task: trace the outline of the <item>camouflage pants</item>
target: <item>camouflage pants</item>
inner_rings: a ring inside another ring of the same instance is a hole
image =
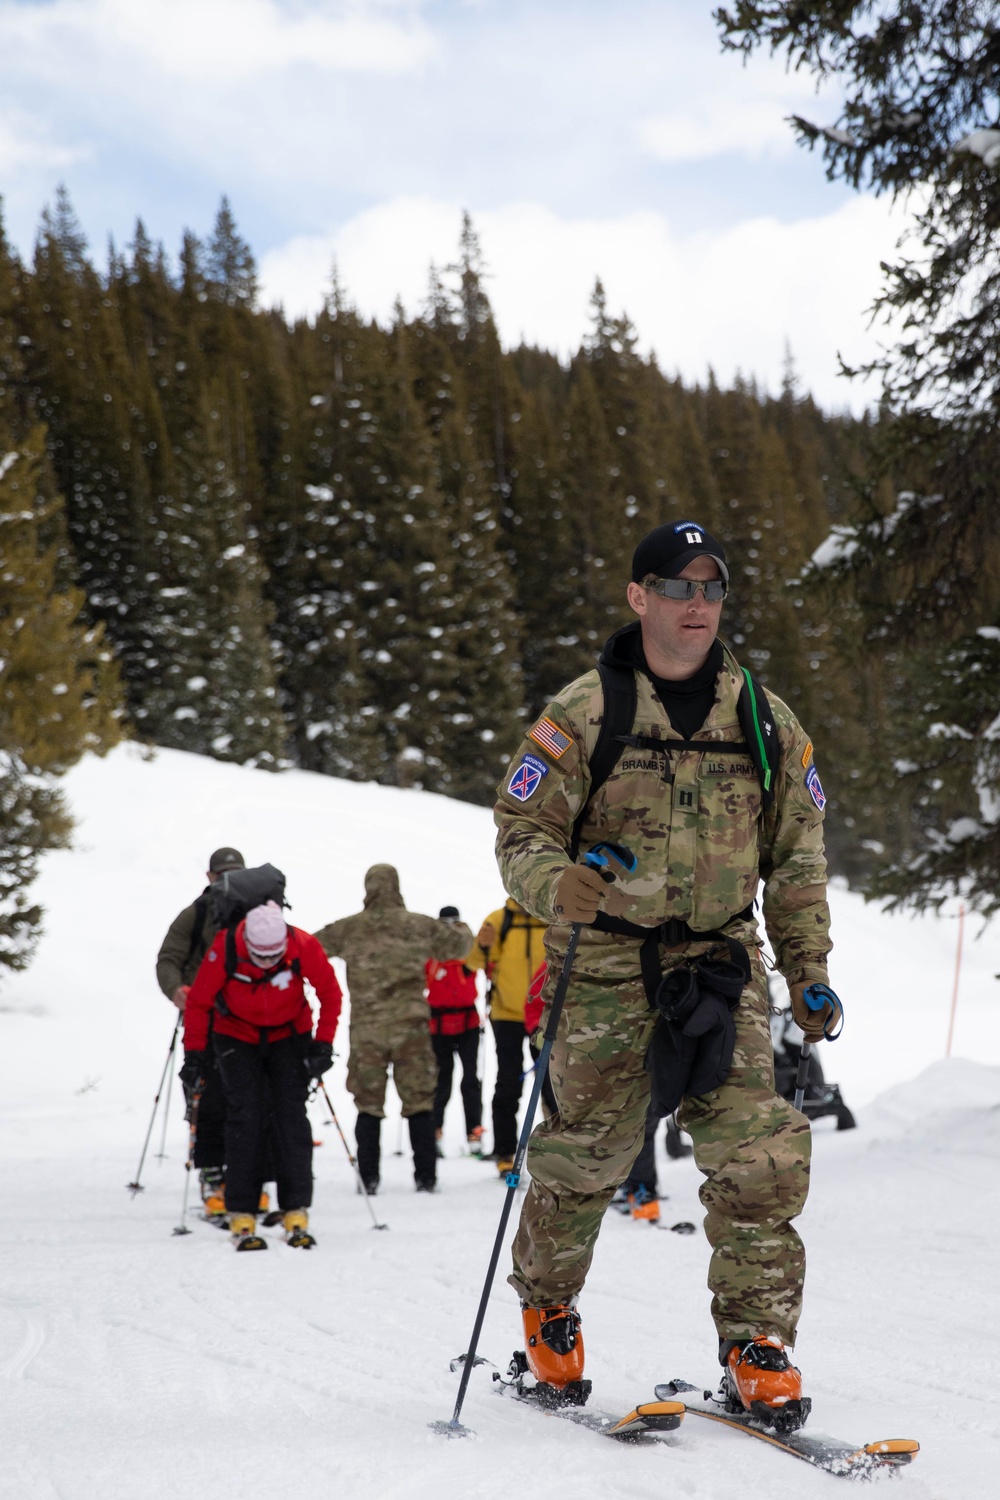
[[[405,1118],[433,1109],[437,1071],[426,1018],[418,1020],[390,1022],[374,1028],[370,1022],[362,1026],[351,1025],[347,1086],[360,1113],[383,1118],[389,1066],[392,1066],[394,1083],[402,1104],[402,1113]]]
[[[617,943],[612,949],[580,948],[549,1066],[560,1114],[534,1128],[527,1157],[531,1178],[513,1248],[514,1271],[509,1280],[525,1302],[536,1306],[565,1301],[582,1289],[606,1208],[619,1184],[625,1179],[642,1142],[650,1085],[643,1061],[655,1022],[635,965]],[[808,1190],[810,1139],[808,1121],[775,1093],[766,986],[760,958],[753,952],[753,976],[736,1012],[737,1030],[733,1067],[725,1085],[707,1095],[684,1100],[678,1118],[693,1139],[695,1160],[705,1179],[699,1194],[706,1213],[705,1230],[713,1251],[709,1271],[713,1318],[721,1338],[773,1333],[791,1346],[801,1309],[806,1255],[791,1220],[802,1211]],[[551,997],[561,955],[551,954],[547,999]],[[673,949],[664,962],[665,970],[675,966],[684,955]]]

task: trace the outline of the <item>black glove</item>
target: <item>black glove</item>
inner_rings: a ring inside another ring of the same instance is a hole
[[[180,1080],[187,1091],[194,1092],[199,1081],[205,1078],[207,1073],[207,1054],[202,1051],[188,1051],[185,1056],[185,1060],[179,1071]]]
[[[333,1065],[333,1048],[332,1043],[313,1040],[308,1045],[304,1059],[304,1065],[310,1077],[319,1078]]]
[[[698,1096],[720,1087],[730,1073],[735,1043],[735,1021],[732,1015],[750,975],[749,961],[743,952],[744,964],[699,958],[693,967],[681,966],[664,976],[655,999],[662,1018],[654,1033],[645,1064],[651,1075],[655,1113],[671,1114],[686,1094]]]

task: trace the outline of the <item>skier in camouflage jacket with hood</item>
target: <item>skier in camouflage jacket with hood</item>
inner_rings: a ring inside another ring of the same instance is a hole
[[[591,801],[590,766],[605,709],[601,677],[592,670],[560,692],[529,732],[497,793],[497,856],[506,889],[531,913],[548,922],[546,1004],[551,1000],[574,922],[584,923],[549,1069],[560,1113],[535,1127],[527,1158],[531,1176],[513,1249],[512,1283],[522,1300],[528,1366],[551,1399],[584,1400],[582,1332],[576,1307],[606,1208],[641,1145],[651,1083],[645,1062],[658,1017],[639,961],[644,935],[659,928],[658,978],[703,956],[727,958],[720,934],[748,950],[750,975],[735,1011],[735,1045],[727,1078],[710,1092],[683,1098],[679,1121],[693,1139],[712,1255],[708,1276],[729,1397],[791,1427],[806,1418],[799,1374],[787,1359],[801,1309],[805,1251],[792,1223],[807,1199],[810,1140],[808,1124],[774,1089],[767,992],[753,903],[763,878],[763,914],[778,968],[789,984],[796,1018],[816,1041],[833,1007],[810,1011],[803,994],[826,979],[830,942],[822,827],[823,795],[806,735],[784,702],[766,694],[782,749],[773,800],[764,811],[760,780],[736,712],[744,674],[716,637],[729,575],[722,546],[700,526],[686,522],[659,527],[637,548],[627,599],[640,620],[611,637],[603,659],[636,674],[635,735],[652,742],[678,742],[676,751],[627,746]],[[609,885],[575,859],[574,831],[583,852],[600,841],[615,841],[636,856],[636,868]],[[594,928],[602,912],[618,932]]]
[[[436,1181],[436,1150],[433,1109],[437,1072],[428,1026],[428,1009],[425,994],[425,965],[428,958],[443,961],[465,957],[472,945],[472,934],[464,923],[444,921],[406,910],[395,867],[377,863],[365,875],[364,911],[327,925],[315,934],[329,957],[340,957],[346,962],[351,1011],[348,1086],[358,1108],[357,1137],[359,1169],[369,1193],[376,1191],[379,1179],[380,1131],[389,1065],[409,1129],[417,1190],[433,1192]]]

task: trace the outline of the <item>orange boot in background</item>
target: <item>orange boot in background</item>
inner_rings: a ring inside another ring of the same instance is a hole
[[[635,1220],[647,1221],[657,1225],[660,1218],[659,1200],[645,1187],[640,1185],[634,1193],[629,1193],[628,1200],[631,1216]]]
[[[589,1393],[590,1382],[583,1382],[584,1350],[580,1316],[573,1303],[537,1308],[523,1305],[522,1311],[527,1365],[539,1386],[537,1394],[544,1400],[582,1405]]]
[[[801,1372],[790,1361],[781,1340],[773,1336],[759,1335],[750,1340],[733,1343],[725,1354],[723,1388],[734,1409],[747,1411],[763,1423],[777,1430],[789,1432],[796,1430],[804,1424],[811,1409],[811,1400],[802,1396]]]

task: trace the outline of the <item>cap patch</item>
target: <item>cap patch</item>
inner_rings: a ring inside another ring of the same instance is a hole
[[[542,761],[533,755],[527,754],[513,774],[507,788],[510,795],[525,803],[535,793],[544,777],[548,775],[549,769]]]
[[[704,529],[697,523],[686,521],[674,525],[673,529],[676,535],[682,532],[687,532],[692,533],[685,538],[691,545],[696,545],[704,538]]]
[[[529,733],[529,737],[546,750],[553,759],[559,760],[571,744],[572,740],[560,730],[550,718],[544,717],[536,724]]]
[[[807,772],[805,782],[807,788],[815,804],[820,811],[824,811],[827,799],[822,787],[814,764],[811,764]]]

